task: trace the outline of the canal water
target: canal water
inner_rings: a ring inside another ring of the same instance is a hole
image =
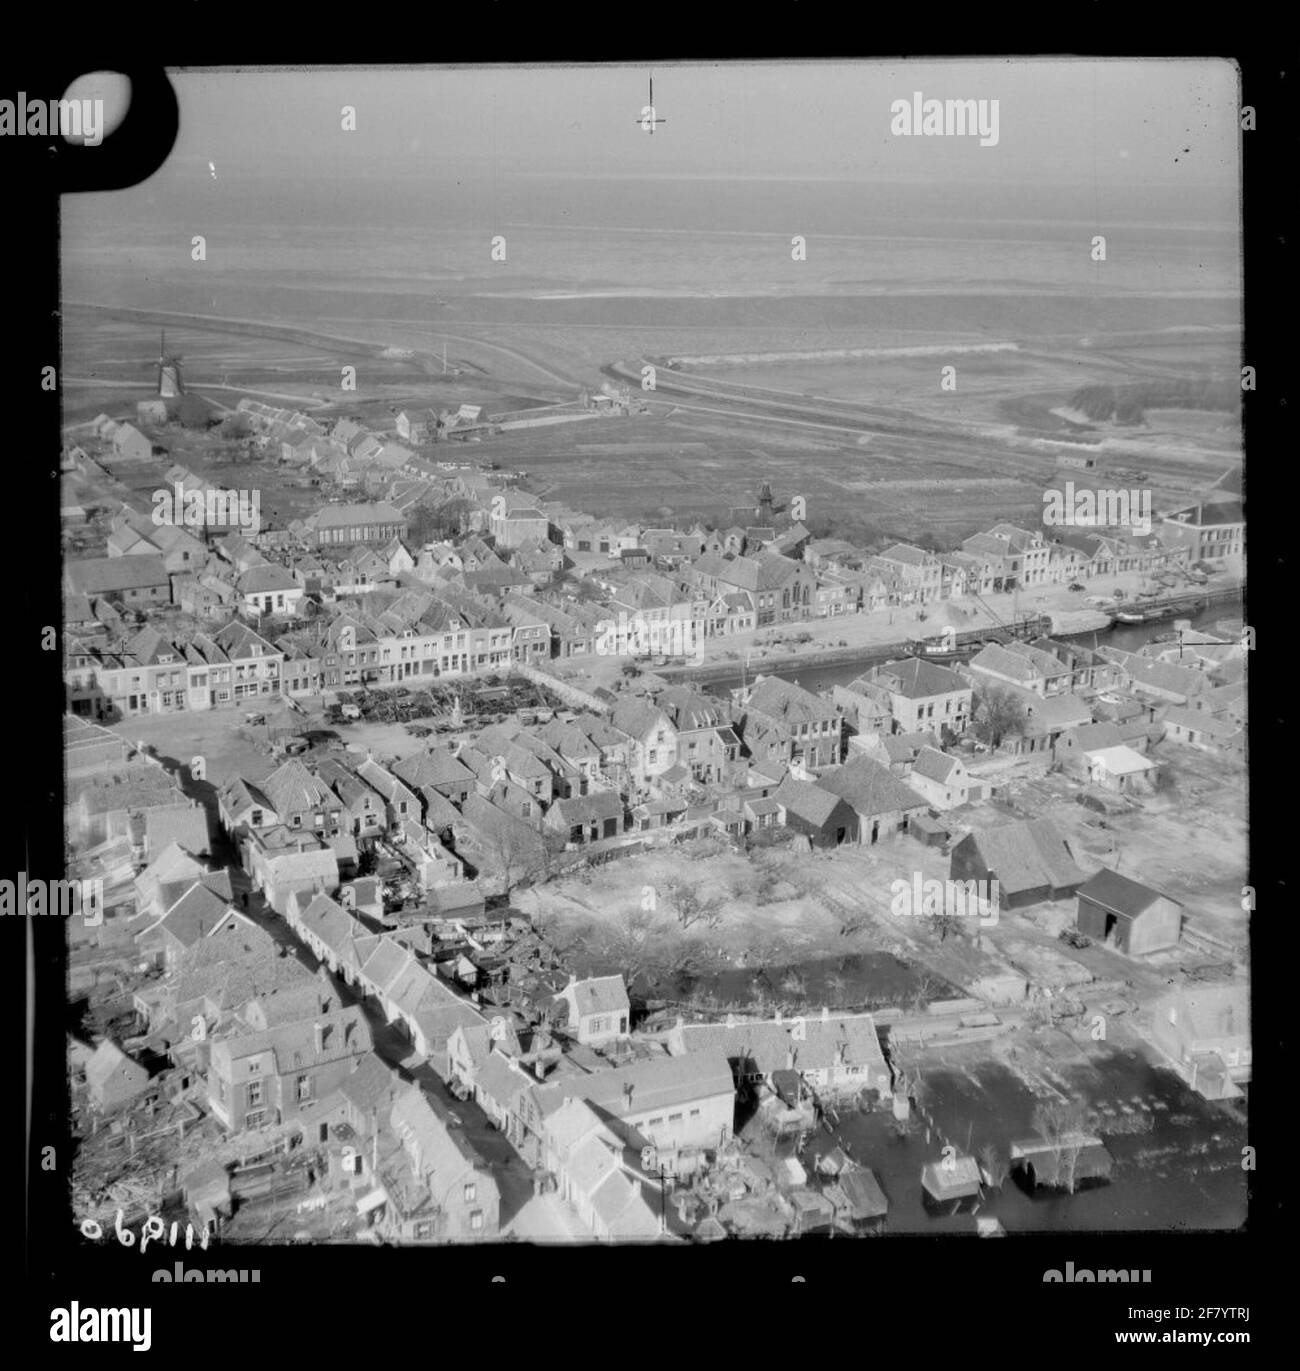
[[[738,671],[735,675],[709,683],[706,690],[725,696],[747,682],[752,683],[757,674],[776,675],[794,682],[815,694],[837,685],[846,686],[872,666],[887,659],[886,654],[865,652],[862,659],[854,663],[827,666],[766,668],[761,657],[751,661],[747,676]],[[1134,652],[1161,634],[1171,632],[1174,618],[1146,625],[1115,625],[1107,631],[1066,640],[1085,647],[1108,646]],[[1213,633],[1215,624],[1220,620],[1241,618],[1240,603],[1226,602],[1209,606],[1189,618],[1193,628]]]
[[[982,1063],[966,1074],[954,1070],[926,1071],[922,1106],[913,1109],[909,1132],[902,1138],[888,1107],[866,1115],[846,1110],[833,1134],[822,1127],[809,1137],[801,1157],[810,1174],[813,1161],[837,1145],[875,1173],[888,1200],[887,1233],[973,1234],[976,1216],[998,1218],[1008,1232],[1230,1230],[1245,1223],[1248,1173],[1242,1170],[1242,1150],[1246,1145],[1245,1110],[1204,1101],[1168,1069],[1155,1067],[1136,1051],[1116,1051],[1099,1063],[1073,1068],[1053,1067],[1054,1084],[1070,1097],[1082,1099],[1095,1118],[1091,1126],[1115,1159],[1111,1179],[1069,1195],[1041,1190],[1030,1194],[1014,1176],[953,1212],[951,1203],[936,1212],[924,1201],[920,1181],[923,1166],[940,1160],[945,1143],[978,1159],[983,1148],[993,1146],[1005,1167],[1011,1143],[1034,1139],[1033,1114],[1039,1099],[1010,1068],[994,1062]]]

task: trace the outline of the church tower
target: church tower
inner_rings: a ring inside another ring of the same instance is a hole
[[[769,483],[764,482],[758,496],[758,504],[755,514],[756,524],[760,527],[773,527],[773,498]]]

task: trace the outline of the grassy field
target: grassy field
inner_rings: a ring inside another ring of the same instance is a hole
[[[1058,476],[1056,436],[1097,443],[1098,470],[1147,469],[1161,499],[1185,499],[1221,474],[1242,449],[1236,416],[1188,411],[1154,412],[1140,428],[1072,426],[1054,413],[1082,386],[1231,372],[1238,360],[1231,301],[1193,296],[1046,296],[1010,292],[860,293],[797,293],[791,285],[734,296],[655,293],[538,298],[547,282],[524,277],[463,279],[396,293],[387,279],[311,295],[296,280],[253,287],[246,274],[229,273],[209,296],[178,274],[171,291],[136,292],[142,308],[221,314],[227,323],[168,324],[168,348],[182,352],[189,384],[220,403],[234,404],[240,394],[311,408],[323,418],[354,412],[382,425],[400,408],[487,399],[506,405],[569,398],[578,384],[599,385],[602,366],[643,356],[747,354],[743,365],[689,367],[681,375],[724,387],[709,395],[645,394],[650,414],[502,434],[465,450],[472,459],[528,469],[538,495],[617,519],[730,519],[731,507],[749,505],[764,480],[783,498],[803,494],[812,523],[849,519],[890,539],[936,534],[947,545],[1000,519],[1038,522],[1042,488]],[[65,338],[68,420],[129,412],[150,392],[160,324],[144,315],[68,306]],[[777,361],[762,354],[792,350],[951,348],[951,352]],[[315,499],[263,471],[264,510],[293,516]],[[762,387],[805,408],[785,413],[746,403],[736,386]],[[203,466],[200,446],[178,438],[174,457]],[[343,366],[357,367],[357,391],[340,390]],[[955,389],[941,388],[941,367],[955,367]],[[442,375],[442,347],[462,375]],[[408,359],[382,356],[386,348],[414,349]],[[990,343],[1016,350],[963,352]]]

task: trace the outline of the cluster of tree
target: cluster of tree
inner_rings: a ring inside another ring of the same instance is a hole
[[[408,542],[414,546],[421,546],[427,543],[454,539],[462,536],[468,531],[470,514],[472,507],[469,501],[459,496],[434,507],[422,504],[411,510],[408,520]]]
[[[974,709],[973,730],[977,739],[993,748],[998,747],[1005,737],[1023,732],[1028,720],[1027,710],[1022,702],[1009,690],[992,686],[977,688],[973,696]]]

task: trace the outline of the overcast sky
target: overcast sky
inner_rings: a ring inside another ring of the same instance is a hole
[[[242,175],[320,178],[473,171],[552,175],[877,179],[887,181],[1026,181],[1066,185],[1236,184],[1238,140],[1237,71],[1221,60],[1005,61],[667,65],[654,69],[656,114],[666,121],[651,139],[636,124],[647,99],[648,66],[179,72],[173,75],[181,106],[181,132],[163,178],[209,176],[208,164]],[[994,148],[967,137],[898,137],[890,133],[890,104],[919,90],[926,98],[998,100],[1000,138]],[[341,109],[356,106],[356,132],[341,131]]]

